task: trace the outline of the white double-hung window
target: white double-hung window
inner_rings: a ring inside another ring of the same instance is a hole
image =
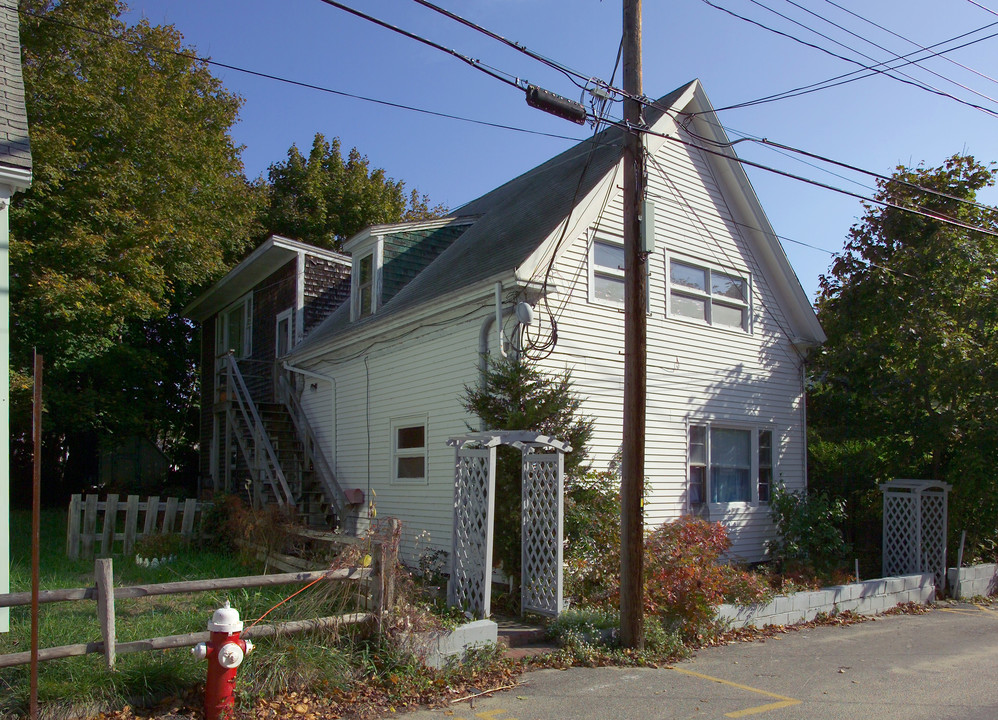
[[[621,242],[602,237],[598,237],[593,240],[590,259],[590,300],[623,306],[624,300],[625,274],[624,272],[625,262],[624,248]]]
[[[750,283],[748,278],[735,273],[699,265],[670,257],[669,264],[668,316],[693,320],[715,326],[750,331]]]
[[[730,427],[712,423],[690,423],[688,431],[688,486],[689,504],[693,510],[707,504],[725,504],[734,503],[753,504],[769,502],[774,467],[773,444],[773,430],[769,428]]]

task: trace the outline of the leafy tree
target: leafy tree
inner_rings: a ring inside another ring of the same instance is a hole
[[[488,429],[511,430],[528,430],[566,441],[574,450],[564,456],[565,477],[570,481],[585,474],[587,467],[586,446],[593,432],[593,420],[580,415],[581,399],[573,393],[570,371],[551,377],[524,359],[509,358],[490,362],[486,372],[484,388],[465,387],[464,404],[467,410],[480,418]],[[521,567],[521,474],[520,451],[509,447],[500,447],[497,453],[498,463],[496,479],[494,555],[508,576],[518,578]]]
[[[817,382],[810,395],[810,418],[821,443],[839,445],[841,459],[858,458],[885,474],[867,476],[868,487],[892,476],[929,477],[953,482],[950,527],[955,532],[965,529],[974,543],[998,536],[998,476],[993,471],[998,455],[998,309],[998,236],[998,211],[975,204],[977,191],[995,184],[996,168],[957,154],[937,168],[898,168],[891,180],[879,182],[877,199],[905,208],[918,208],[988,232],[971,230],[893,207],[866,206],[862,221],[851,229],[845,249],[821,281],[817,310],[829,339],[813,365]],[[824,487],[835,487],[835,475],[849,470],[824,464]],[[837,455],[831,448],[817,446],[825,461]]]
[[[11,355],[14,444],[30,435],[27,409],[32,347],[45,355],[46,438],[47,476],[69,472],[82,481],[94,473],[97,441],[115,433],[139,432],[158,439],[183,437],[196,387],[191,329],[178,313],[199,287],[217,278],[245,250],[259,202],[259,191],[246,183],[238,151],[228,134],[241,103],[182,44],[182,36],[171,26],[150,26],[145,20],[129,28],[119,19],[125,5],[117,0],[20,0],[24,81],[34,164],[33,186],[15,199],[11,217]]]
[[[441,216],[446,212],[443,206],[429,207],[427,197],[413,190],[406,194],[404,182],[387,177],[383,168],[370,169],[370,161],[355,148],[343,159],[339,138],[327,142],[322,134],[316,133],[309,156],[304,157],[296,146],[290,147],[286,161],[272,165],[269,170],[268,202],[262,220],[266,230],[318,246],[338,250],[342,241],[369,225],[424,219]]]

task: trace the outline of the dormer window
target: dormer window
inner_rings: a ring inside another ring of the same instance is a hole
[[[373,295],[374,283],[373,252],[361,258],[358,263],[357,301],[358,313],[358,317],[363,318],[373,313],[374,299]]]
[[[353,262],[352,275],[351,319],[355,321],[375,314],[380,306],[380,293],[382,262],[382,244],[379,239],[374,245],[355,251]]]

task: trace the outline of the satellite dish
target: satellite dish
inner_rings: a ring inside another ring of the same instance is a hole
[[[531,325],[533,321],[533,309],[527,302],[519,302],[515,307],[515,314],[519,323],[523,325]]]

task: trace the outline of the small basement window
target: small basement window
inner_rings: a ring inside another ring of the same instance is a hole
[[[392,483],[427,483],[427,426],[425,418],[416,420],[410,419],[392,421]]]

